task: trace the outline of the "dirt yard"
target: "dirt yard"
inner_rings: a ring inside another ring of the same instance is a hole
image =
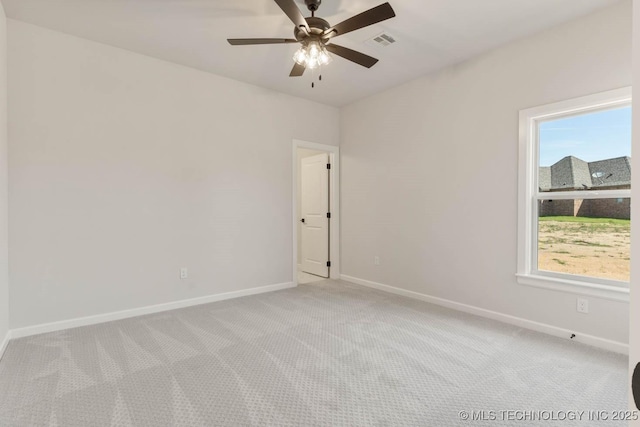
[[[543,270],[626,281],[630,280],[630,221],[605,219],[564,217],[541,217],[539,224],[539,245],[538,266],[539,270]]]

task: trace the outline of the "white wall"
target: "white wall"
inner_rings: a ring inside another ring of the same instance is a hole
[[[8,171],[7,148],[7,31],[6,24],[7,22],[2,4],[0,4],[0,348],[5,339],[9,328],[9,305],[8,300],[9,296],[8,281],[8,231],[7,227],[8,209],[8,194],[7,183]]]
[[[628,341],[628,303],[590,298],[590,315],[576,313],[576,296],[517,284],[516,277],[518,111],[523,109],[631,84],[631,2],[623,2],[611,8],[495,50],[472,60],[379,94],[343,108],[341,118],[342,188],[342,273],[348,275],[621,342]],[[374,267],[373,258],[380,255],[381,265]]]
[[[640,363],[640,248],[640,228],[632,226],[632,254],[631,279],[630,326],[630,358],[630,373],[632,374],[636,364]],[[633,153],[640,153],[640,116],[640,7],[634,7],[633,14],[633,33],[634,37],[633,52],[633,78],[634,82],[633,95]],[[640,225],[640,209],[631,209],[632,223]],[[632,169],[636,171],[640,170],[640,155],[632,155]],[[640,174],[634,173],[632,177],[632,188],[640,188]],[[630,409],[638,410],[633,402],[633,397],[630,391]],[[640,427],[640,419],[630,425]]]
[[[298,167],[297,172],[297,210],[298,214],[297,233],[297,259],[299,264],[301,264],[302,258],[301,245],[302,229],[300,220],[301,216],[301,203],[302,199],[301,194],[301,160],[304,158],[323,153],[322,151],[315,150],[303,148],[297,148],[297,163]]]
[[[243,289],[292,281],[292,208],[291,146],[293,138],[338,145],[339,110],[9,19],[9,120],[10,284],[11,297],[10,326],[14,328]],[[179,280],[179,267],[189,267],[189,280]],[[299,120],[301,111],[315,120]]]

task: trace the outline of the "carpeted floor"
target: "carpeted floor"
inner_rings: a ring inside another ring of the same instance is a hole
[[[308,284],[325,280],[327,279],[325,278],[304,272],[299,270],[297,273],[298,284]]]
[[[14,340],[0,363],[0,426],[241,426],[245,425],[356,426],[533,425],[532,421],[514,422],[505,411],[607,411],[627,409],[627,358],[591,347],[347,283],[329,280],[286,290],[98,325]],[[485,421],[464,421],[459,411],[481,411],[474,414]],[[599,425],[582,420],[562,425]],[[608,420],[601,425],[616,425]]]

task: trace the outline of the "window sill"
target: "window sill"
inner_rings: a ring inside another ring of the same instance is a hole
[[[516,274],[517,280],[519,284],[527,285],[541,288],[570,293],[601,298],[616,301],[625,302],[629,303],[629,289],[612,286],[591,283],[530,274]]]

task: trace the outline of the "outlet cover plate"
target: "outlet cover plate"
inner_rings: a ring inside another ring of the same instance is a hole
[[[588,300],[584,298],[578,298],[577,300],[577,304],[576,308],[579,313],[588,314],[589,312],[589,307]]]

